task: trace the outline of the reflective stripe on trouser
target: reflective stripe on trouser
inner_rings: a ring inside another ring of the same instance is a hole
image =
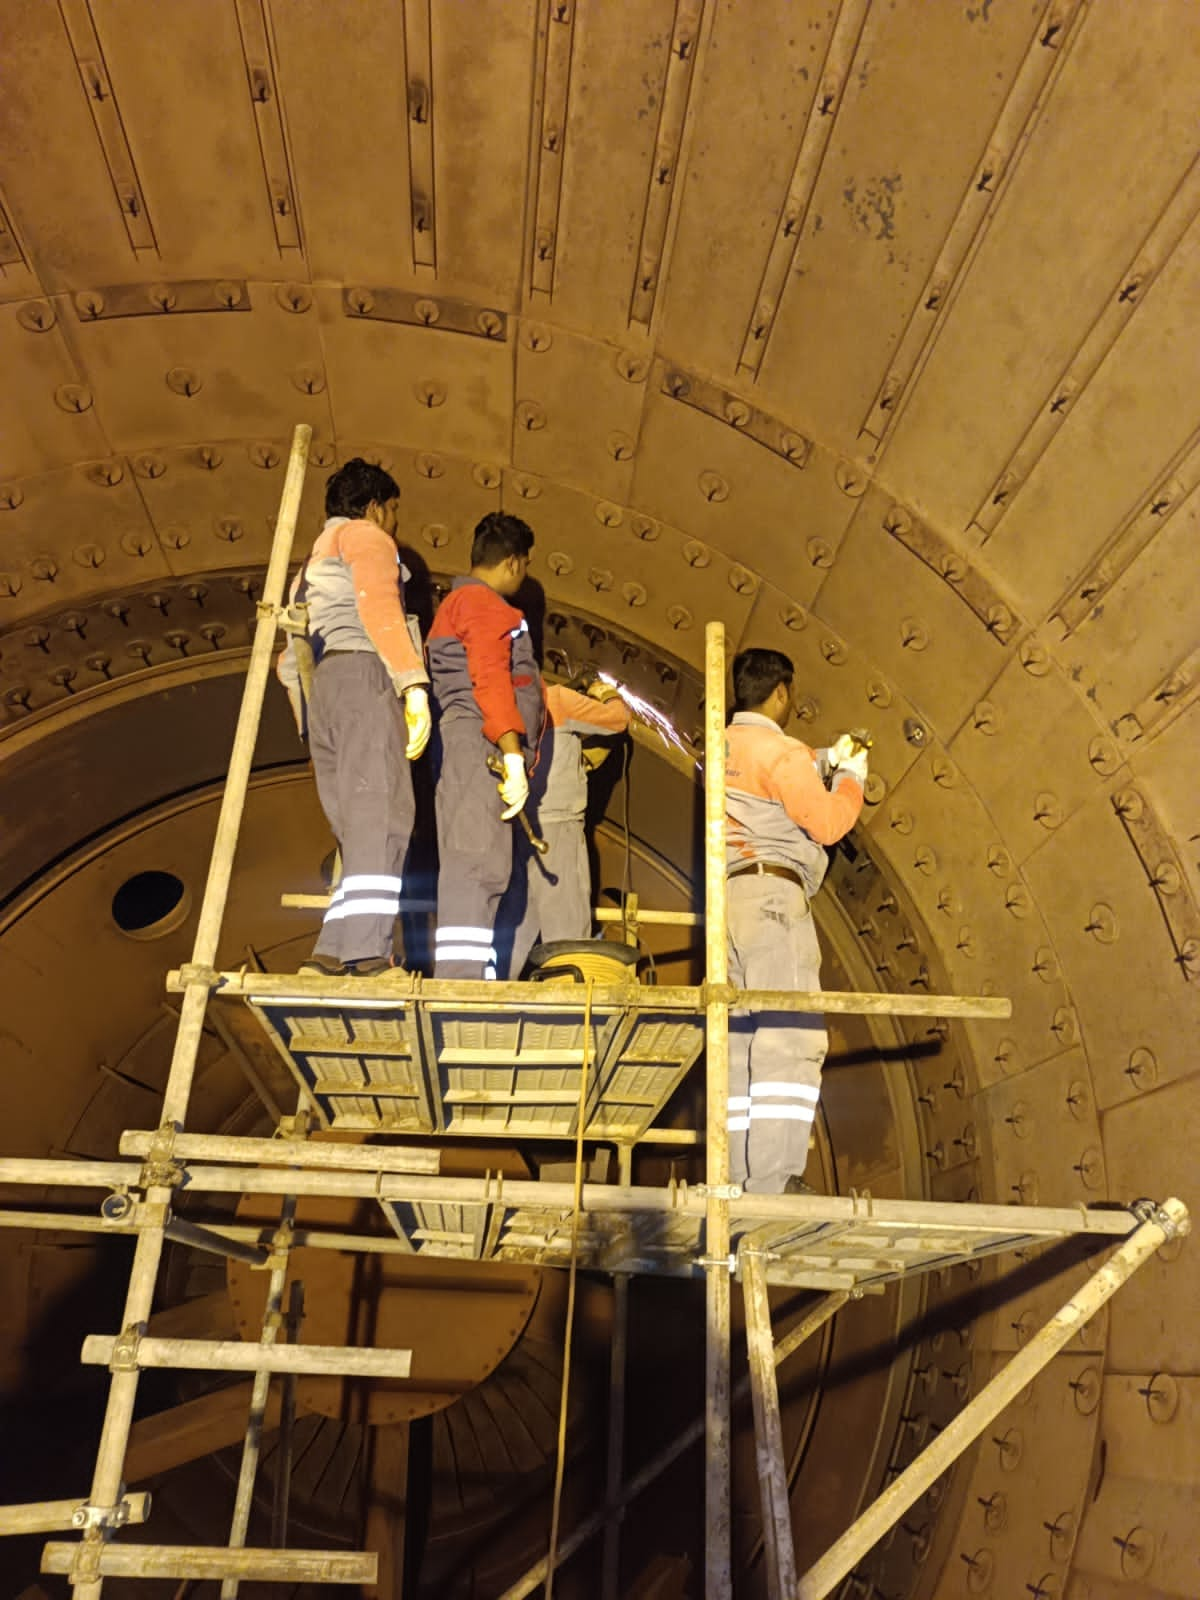
[[[582,817],[540,820],[539,830],[548,847],[546,855],[538,856],[521,833],[516,842],[513,906],[520,919],[513,936],[509,973],[512,978],[519,978],[534,944],[565,940],[587,940],[592,932],[591,879]],[[505,913],[509,907],[509,897],[505,897]],[[523,896],[522,906],[514,903]]]
[[[513,872],[513,823],[502,821],[496,780],[485,765],[493,747],[484,737],[478,723],[464,718],[442,723],[440,767],[435,794],[439,858],[438,905],[434,977],[476,979],[496,977],[496,914]]]
[[[729,1090],[730,1178],[751,1192],[782,1192],[789,1177],[804,1171],[819,1099],[821,1070],[828,1044],[823,1016],[806,1014],[733,1012],[730,1017],[730,1067]],[[814,990],[820,987],[820,950],[808,898],[800,886],[778,877],[748,875],[731,879],[728,885],[729,982],[743,988]]]
[[[341,851],[343,874],[325,918],[315,952],[342,961],[391,955],[402,884],[401,875],[412,832],[414,805],[403,705],[380,658],[371,651],[327,658],[316,670],[309,710],[309,743],[319,797]]]

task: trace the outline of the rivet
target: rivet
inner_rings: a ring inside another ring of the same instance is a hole
[[[240,283],[230,280],[219,280],[214,287],[214,296],[218,303],[226,308],[231,309],[240,304],[243,296],[243,289]]]
[[[72,553],[76,563],[82,567],[89,569],[95,569],[102,565],[105,559],[105,553],[102,547],[93,543],[84,543],[74,549]]]
[[[216,536],[222,540],[231,543],[240,541],[244,536],[245,530],[239,519],[226,517],[218,519],[215,525]]]
[[[218,648],[227,631],[224,625],[218,622],[211,622],[203,625],[200,630],[201,635],[214,649]]]
[[[953,586],[961,583],[965,578],[969,570],[966,563],[958,554],[951,552],[945,552],[938,558],[937,569],[945,581]]]
[[[202,445],[197,450],[195,459],[197,464],[206,470],[212,471],[218,469],[223,463],[223,453],[213,445]]]
[[[56,686],[64,689],[69,694],[74,692],[71,685],[77,675],[75,668],[67,663],[55,668],[50,675],[50,681]]]
[[[927,627],[917,619],[908,617],[901,620],[900,633],[902,647],[918,653],[926,649],[929,643],[929,635]]]
[[[153,541],[149,533],[142,530],[131,530],[121,536],[120,545],[123,551],[128,555],[135,558],[143,558],[150,553],[153,547]]]
[[[87,411],[93,404],[92,392],[85,385],[74,383],[66,383],[57,387],[54,392],[55,403],[66,412],[80,414]]]
[[[993,844],[989,847],[986,858],[986,864],[989,870],[998,876],[1007,876],[1012,870],[1012,861],[1009,852],[1002,846]]]
[[[135,659],[141,660],[144,665],[148,663],[152,652],[150,644],[146,640],[136,639],[129,642],[126,647],[126,653]]]
[[[1014,1103],[1010,1112],[1004,1119],[1004,1123],[1011,1129],[1014,1136],[1021,1141],[1029,1138],[1031,1113],[1028,1104],[1021,1099]],[[1000,1059],[998,1050],[996,1059]]]
[[[1044,1574],[1032,1583],[1026,1583],[1024,1587],[1034,1600],[1060,1600],[1061,1592],[1060,1581],[1055,1573],[1050,1572]]]
[[[686,399],[691,392],[691,382],[684,373],[669,371],[665,376],[663,382],[663,391],[673,397],[679,399]]]
[[[1001,1469],[1005,1471],[1014,1471],[1019,1464],[1023,1453],[1023,1437],[1019,1429],[1009,1428],[1003,1434],[992,1437],[992,1441],[997,1447]]]
[[[874,806],[880,804],[888,793],[886,781],[878,774],[871,771],[868,775],[864,788],[864,801],[867,805]]]
[[[706,470],[699,475],[698,484],[701,493],[709,503],[722,503],[729,497],[729,485],[721,475],[711,470]]]
[[[616,461],[621,462],[631,459],[634,453],[635,445],[634,440],[626,433],[619,431],[614,431],[609,434],[606,441],[606,448],[611,457]]]
[[[608,501],[597,501],[594,507],[594,514],[597,520],[604,526],[610,528],[620,526],[623,520],[623,510],[617,505]]]
[[[1180,1397],[1178,1386],[1173,1376],[1167,1373],[1158,1373],[1153,1376],[1147,1385],[1138,1389],[1145,1402],[1147,1411],[1152,1421],[1159,1424],[1166,1424],[1173,1420],[1178,1410]]]
[[[958,774],[955,768],[943,755],[935,753],[932,757],[930,767],[933,780],[938,786],[949,789],[955,787],[958,781]]]
[[[91,670],[106,680],[110,678],[111,657],[101,652],[97,652],[86,656],[85,665]]]
[[[150,286],[147,290],[147,296],[151,303],[161,311],[168,312],[175,307],[178,299],[173,288],[167,284],[159,283]]]
[[[1073,1080],[1068,1086],[1066,1102],[1069,1113],[1075,1121],[1084,1122],[1091,1112],[1091,1097],[1089,1085],[1082,1080]]]
[[[698,569],[707,568],[711,563],[712,557],[711,552],[706,546],[695,540],[690,540],[682,547],[682,555],[689,566]]]
[[[835,467],[835,481],[839,489],[850,498],[858,498],[864,494],[869,480],[867,474],[854,464],[845,460],[840,460]]]
[[[630,608],[639,608],[646,603],[648,596],[647,591],[642,584],[634,582],[627,582],[622,586],[621,593],[622,598]]]
[[[723,407],[723,414],[727,423],[736,428],[741,428],[751,419],[752,413],[751,408],[743,400],[730,396],[725,399]]]
[[[432,453],[424,452],[418,454],[414,460],[414,468],[418,475],[428,480],[435,480],[440,478],[444,475],[445,467],[441,457]]]
[[[447,397],[446,385],[436,380],[423,380],[415,387],[415,393],[418,401],[428,409],[434,409],[444,404]]]
[[[1005,891],[1005,907],[1014,917],[1021,919],[1028,915],[1031,908],[1031,897],[1023,884],[1013,883],[1008,885]]]
[[[1003,1530],[1008,1521],[1008,1505],[1006,1496],[1001,1491],[996,1491],[985,1497],[977,1497],[979,1503],[984,1509],[984,1523],[988,1531],[995,1533]]]
[[[1057,981],[1059,974],[1059,965],[1053,950],[1048,947],[1044,946],[1036,949],[1031,970],[1036,975],[1045,983],[1051,983]]]
[[[550,349],[553,343],[552,329],[542,324],[532,323],[524,326],[522,333],[523,342],[530,351],[536,353],[542,353]]]
[[[1156,1552],[1156,1540],[1150,1531],[1140,1526],[1134,1526],[1125,1535],[1114,1537],[1113,1543],[1121,1549],[1120,1564],[1122,1574],[1127,1577],[1138,1579],[1145,1577],[1153,1565]]]
[[[174,392],[184,397],[192,397],[202,388],[202,379],[194,370],[186,367],[174,367],[167,372],[165,380],[168,387]]]
[[[975,730],[986,736],[994,735],[997,731],[997,715],[995,706],[989,701],[984,700],[979,702],[974,709],[973,716],[973,726]]]
[[[914,824],[914,818],[910,812],[902,808],[893,808],[889,816],[889,827],[901,836],[911,834]]]
[[[1009,1323],[1014,1333],[1017,1346],[1021,1348],[1034,1330],[1036,1323],[1033,1311],[1027,1308]]]
[[[442,548],[450,541],[450,532],[444,523],[430,523],[423,526],[420,531],[422,539],[434,549]]]
[[[306,285],[291,282],[277,286],[275,293],[276,301],[282,309],[293,314],[301,314],[307,312],[312,307],[312,293]]]
[[[191,637],[186,631],[179,629],[170,629],[164,635],[164,641],[172,648],[178,651],[181,656],[186,656],[188,647],[191,642]]]
[[[885,531],[895,537],[903,537],[911,533],[913,524],[911,516],[905,507],[899,504],[892,504],[884,514],[882,524]]]
[[[476,318],[476,324],[482,334],[489,339],[496,339],[501,337],[504,331],[504,321],[502,316],[492,309],[484,309],[479,312]]]
[[[369,290],[361,287],[352,287],[345,290],[345,302],[348,308],[355,314],[364,316],[369,315],[374,308],[374,297]]]
[[[977,952],[976,944],[973,933],[968,926],[959,927],[956,943],[956,948],[958,952],[968,959],[973,959]]]
[[[1103,1182],[1104,1174],[1102,1153],[1096,1147],[1088,1147],[1081,1155],[1078,1161],[1072,1167],[1079,1177],[1084,1187],[1091,1190],[1099,1188]]]
[[[75,295],[74,300],[77,311],[81,318],[88,320],[96,319],[103,313],[105,305],[104,297],[99,291],[91,290],[85,290]]]
[[[790,432],[786,432],[781,435],[780,444],[783,455],[792,464],[802,469],[807,464],[812,448],[811,441],[803,436]]]
[[[1023,667],[1032,677],[1043,677],[1050,671],[1051,663],[1048,653],[1042,645],[1033,639],[1026,639],[1019,648],[1019,658]]]
[[[266,470],[272,469],[279,464],[281,457],[279,449],[272,443],[265,441],[258,441],[249,446],[248,455],[251,463],[260,468]]]
[[[332,444],[327,441],[314,442],[310,449],[308,459],[308,467],[323,470],[333,466],[336,460],[336,453]]]
[[[1144,1090],[1153,1086],[1158,1080],[1158,1066],[1155,1054],[1148,1047],[1140,1046],[1134,1048],[1123,1071],[1137,1089]]]
[[[813,723],[820,713],[820,703],[812,695],[806,695],[795,700],[794,713],[798,720],[805,723]]]
[[[808,625],[808,613],[804,608],[798,605],[787,605],[779,612],[780,620],[789,631],[798,632],[803,631]]]
[[[547,558],[547,567],[558,577],[564,577],[569,575],[574,569],[575,564],[573,558],[565,552],[559,551],[552,551]]]
[[[630,527],[635,537],[646,542],[655,542],[660,536],[661,530],[658,523],[653,519],[639,513],[631,518]]]
[[[1006,641],[1014,626],[1014,618],[1007,606],[997,602],[988,607],[985,616],[985,625],[988,632],[1002,642]]]
[[[1075,1518],[1070,1510],[1062,1513],[1052,1521],[1043,1521],[1043,1527],[1050,1534],[1049,1547],[1051,1557],[1057,1560],[1065,1560],[1069,1554],[1075,1530]]]
[[[19,593],[23,585],[19,575],[9,572],[0,572],[0,598],[13,598]]]
[[[743,567],[735,564],[728,573],[728,581],[731,588],[737,593],[743,595],[751,595],[757,590],[758,582],[757,578]]]
[[[649,370],[649,360],[644,356],[627,351],[619,351],[616,358],[616,367],[619,375],[626,381],[632,383],[639,383],[645,380]]]
[[[124,479],[124,464],[118,459],[114,459],[92,463],[85,469],[88,480],[99,487],[114,487]]]
[[[693,614],[685,607],[676,604],[668,608],[667,619],[674,631],[688,631],[694,624]]]
[[[322,369],[315,364],[307,363],[295,368],[291,374],[291,383],[299,392],[309,395],[317,395],[323,393],[326,387],[326,378]]]
[[[0,486],[0,509],[7,510],[13,510],[17,508],[23,503],[24,495],[22,488],[18,484],[13,483]]]
[[[57,577],[59,569],[57,563],[51,556],[43,554],[33,558],[28,563],[31,574],[36,581],[54,582]]]
[[[539,403],[529,400],[524,400],[518,403],[515,413],[516,420],[521,427],[527,431],[538,431],[544,428],[546,424],[546,414],[543,407]]]
[[[1123,820],[1140,821],[1144,812],[1144,801],[1139,791],[1133,788],[1124,788],[1111,798],[1114,809]]]
[[[588,581],[596,592],[607,592],[611,590],[615,581],[613,573],[606,569],[600,569],[593,567],[588,570]]]
[[[530,500],[538,498],[541,493],[541,485],[539,480],[528,474],[514,473],[511,480],[515,492],[523,499]]]
[[[1159,895],[1171,896],[1179,892],[1181,885],[1181,878],[1177,867],[1171,862],[1162,862],[1152,870],[1149,880],[1151,885]]]
[[[1111,907],[1105,903],[1100,902],[1093,905],[1085,929],[1100,943],[1108,945],[1115,943],[1119,936],[1119,924],[1115,913]]]
[[[927,876],[932,875],[938,869],[938,859],[931,847],[923,845],[918,847],[914,854],[913,863],[915,868]]]
[[[1077,1022],[1073,1008],[1068,1007],[1061,1007],[1056,1009],[1050,1025],[1051,1030],[1060,1044],[1066,1046],[1075,1043],[1078,1035]]]
[[[52,304],[45,300],[32,300],[21,306],[17,314],[17,321],[28,332],[46,332],[55,326],[56,318]]]
[[[26,632],[24,640],[26,647],[39,650],[44,654],[49,654],[49,642],[50,636],[49,631],[44,625],[35,625]]]
[[[829,665],[837,667],[843,665],[847,658],[846,646],[841,641],[831,636],[826,636],[820,641],[819,650],[823,658]]]
[[[1062,805],[1052,792],[1044,791],[1037,794],[1034,801],[1033,819],[1049,831],[1061,825],[1063,818]]]
[[[892,704],[892,693],[889,686],[882,679],[868,679],[866,687],[866,697],[869,703],[879,709],[885,709]]]
[[[806,551],[810,565],[817,569],[828,569],[834,564],[834,553],[832,548],[825,540],[814,537],[807,540]]]
[[[472,468],[472,477],[474,482],[481,487],[488,490],[493,490],[499,487],[502,480],[502,474],[498,467],[490,463],[476,463]]]

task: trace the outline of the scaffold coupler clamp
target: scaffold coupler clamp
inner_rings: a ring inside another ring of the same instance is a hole
[[[743,1187],[735,1182],[721,1185],[711,1185],[702,1183],[691,1186],[691,1192],[702,1198],[728,1201],[740,1199],[743,1195]]]
[[[211,966],[203,963],[189,962],[181,965],[178,971],[179,984],[184,988],[200,985],[211,991],[220,987],[223,981],[222,974]]]
[[[106,1537],[127,1525],[131,1519],[132,1508],[128,1499],[122,1498],[112,1507],[97,1506],[86,1502],[75,1508],[71,1516],[72,1527],[86,1534],[93,1534],[98,1531],[101,1537]],[[147,1496],[147,1512],[149,1496]]]
[[[737,1256],[733,1252],[726,1256],[702,1256],[697,1258],[696,1263],[706,1271],[713,1270],[723,1270],[735,1274],[737,1267]]]
[[[140,1370],[138,1357],[144,1327],[140,1324],[133,1324],[123,1329],[114,1341],[108,1366],[111,1373],[136,1372]]]
[[[1130,1210],[1143,1223],[1152,1223],[1159,1227],[1168,1241],[1190,1233],[1190,1219],[1185,1212],[1182,1218],[1177,1218],[1165,1205],[1150,1198],[1141,1198],[1132,1203]]]
[[[160,1126],[153,1135],[139,1176],[139,1184],[144,1189],[155,1187],[171,1189],[177,1187],[183,1182],[184,1174],[183,1164],[175,1157],[175,1141],[177,1130],[174,1124],[167,1123]]]

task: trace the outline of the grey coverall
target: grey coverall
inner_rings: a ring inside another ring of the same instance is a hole
[[[435,974],[437,978],[494,979],[497,975],[497,913],[514,871],[514,823],[502,820],[496,778],[487,770],[487,758],[495,752],[495,740],[508,730],[519,733],[528,760],[539,747],[545,715],[543,688],[524,615],[478,578],[458,578],[436,614],[427,643],[433,696],[438,722],[440,757],[435,796],[439,857]]]
[[[738,988],[819,990],[821,957],[810,901],[822,882],[828,864],[825,849],[850,830],[862,807],[862,790],[850,773],[836,773],[832,792],[822,782],[814,750],[787,736],[769,717],[738,712],[726,732],[729,981]],[[823,1017],[804,1013],[731,1013],[728,1117],[731,1180],[751,1192],[782,1192],[789,1178],[804,1171],[819,1101],[821,1072],[828,1041]]]
[[[408,577],[389,535],[372,523],[334,518],[328,520],[294,586],[291,597],[308,605],[309,637],[316,663],[310,702],[303,706],[293,645],[289,642],[277,667],[303,731],[305,717],[319,799],[341,851],[343,874],[326,913],[314,953],[343,963],[390,955],[414,816],[413,791],[401,690],[429,681],[404,617],[402,584]]]

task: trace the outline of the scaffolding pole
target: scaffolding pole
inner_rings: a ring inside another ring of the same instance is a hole
[[[295,428],[263,593],[257,609],[257,619],[231,757],[163,1101],[163,1130],[181,1129],[186,1118],[236,848],[271,661],[305,475],[312,428],[301,423]],[[123,1468],[139,1380],[137,1366],[112,1372],[89,1501],[102,1512],[115,1509],[121,1498]],[[123,1328],[131,1332],[149,1320],[165,1235],[161,1226],[138,1234],[124,1310]],[[103,1544],[105,1528],[89,1525],[75,1561],[68,1565],[77,1600],[99,1600],[112,1548]],[[161,1207],[164,1220],[171,1200],[173,1171],[154,1174],[161,1180],[148,1188],[147,1203]]]
[[[729,1162],[727,1116],[729,1060],[728,1001],[713,997],[706,1004],[706,1182],[705,1235],[706,1301],[706,1500],[705,1600],[732,1600],[730,1509],[730,1277]],[[705,638],[705,916],[706,980],[709,987],[728,987],[725,783],[725,628],[721,622],[709,622]]]
[[[783,1442],[764,1258],[757,1250],[743,1248],[739,1254],[745,1310],[746,1336],[757,1461],[762,1508],[763,1540],[766,1553],[769,1600],[793,1600],[796,1578],[789,1486],[783,1450]]]
[[[245,1548],[270,1391],[271,1373],[264,1368],[255,1372],[229,1539],[230,1549]],[[295,1201],[291,1196],[285,1198],[277,1231],[259,1344],[264,1348],[274,1347],[284,1321],[283,1301],[290,1260]],[[239,1590],[239,1578],[228,1576],[222,1580],[221,1600],[236,1600]]]
[[[823,1600],[918,1498],[944,1473],[983,1430],[1045,1367],[1151,1255],[1169,1239],[1188,1233],[1190,1224],[1186,1207],[1177,1199],[1168,1199],[1160,1206],[1142,1202],[1144,1221],[1053,1317],[963,1409],[799,1581],[795,1600]]]

